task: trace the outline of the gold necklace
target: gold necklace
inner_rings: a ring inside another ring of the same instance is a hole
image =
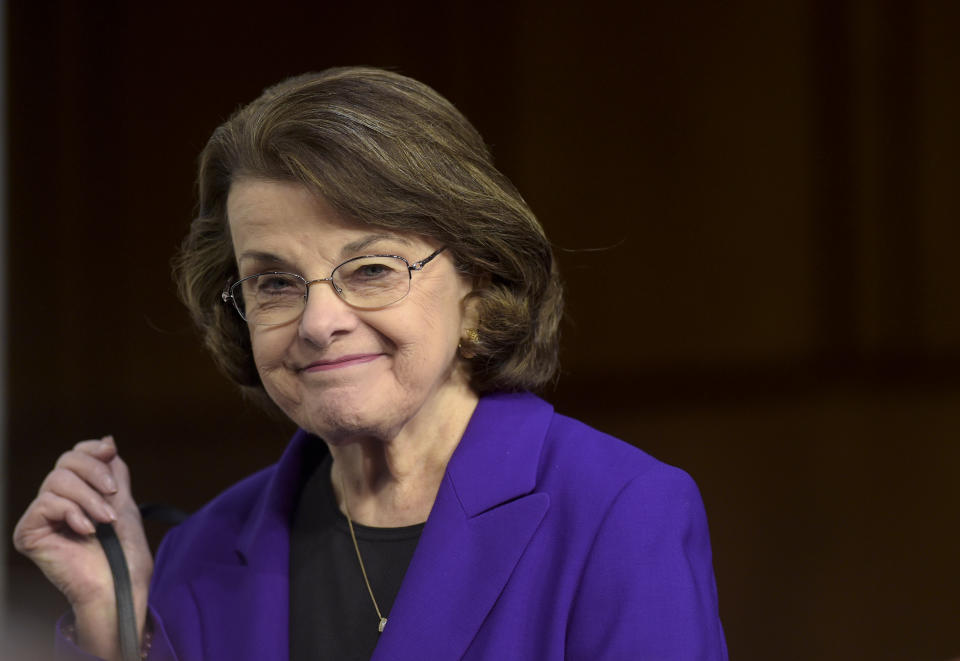
[[[349,512],[349,508],[345,486],[341,473],[340,479],[344,505],[344,511],[346,516],[351,537],[365,583],[377,615],[379,619],[378,630],[382,634],[388,619],[382,615],[374,595],[365,567],[357,541],[352,521]]]

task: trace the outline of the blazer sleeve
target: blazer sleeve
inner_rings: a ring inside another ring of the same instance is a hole
[[[79,648],[71,637],[67,635],[65,631],[72,621],[72,613],[67,613],[58,621],[55,633],[54,648],[55,652],[54,657],[55,661],[102,661],[101,657],[96,657]],[[161,620],[151,606],[148,613],[148,625],[151,631],[151,638],[148,652],[144,659],[148,661],[179,661],[172,648]]]
[[[567,659],[598,661],[627,659],[727,661],[726,645],[718,613],[717,595],[706,516],[700,495],[694,481],[682,470],[662,465],[629,481],[615,498],[603,518],[584,566],[567,629]]]

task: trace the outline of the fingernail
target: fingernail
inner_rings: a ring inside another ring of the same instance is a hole
[[[87,532],[89,534],[95,533],[96,529],[93,523],[88,519],[84,518],[82,522],[82,526]]]
[[[115,445],[115,440],[113,436],[111,435],[107,435],[103,437],[102,436],[101,441],[105,443],[109,443]]]
[[[107,517],[113,522],[117,521],[117,515],[114,509],[108,504],[104,504],[103,510]]]
[[[103,479],[103,485],[106,492],[113,493],[117,491],[117,486],[116,482],[112,476],[108,475]]]

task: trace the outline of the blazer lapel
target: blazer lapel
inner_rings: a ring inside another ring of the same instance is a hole
[[[533,493],[542,443],[553,414],[550,406],[530,394],[503,394],[482,398],[449,465],[434,505],[375,652],[372,661],[439,659],[459,659],[465,652],[498,597],[548,509],[549,497],[542,493]]]
[[[239,535],[235,549],[237,564],[210,564],[191,581],[190,587],[198,603],[220,605],[214,609],[204,609],[199,613],[205,644],[204,657],[206,661],[233,661],[237,659],[256,659],[260,661],[286,661],[289,657],[289,573],[290,517],[307,469],[314,464],[311,455],[327,452],[325,444],[299,429],[282,455],[264,491]]]

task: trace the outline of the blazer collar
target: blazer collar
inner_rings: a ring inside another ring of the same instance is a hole
[[[534,490],[542,444],[553,415],[553,407],[530,393],[498,393],[481,398],[461,441],[448,464],[447,473],[465,514],[472,517],[500,504],[529,493]]]

